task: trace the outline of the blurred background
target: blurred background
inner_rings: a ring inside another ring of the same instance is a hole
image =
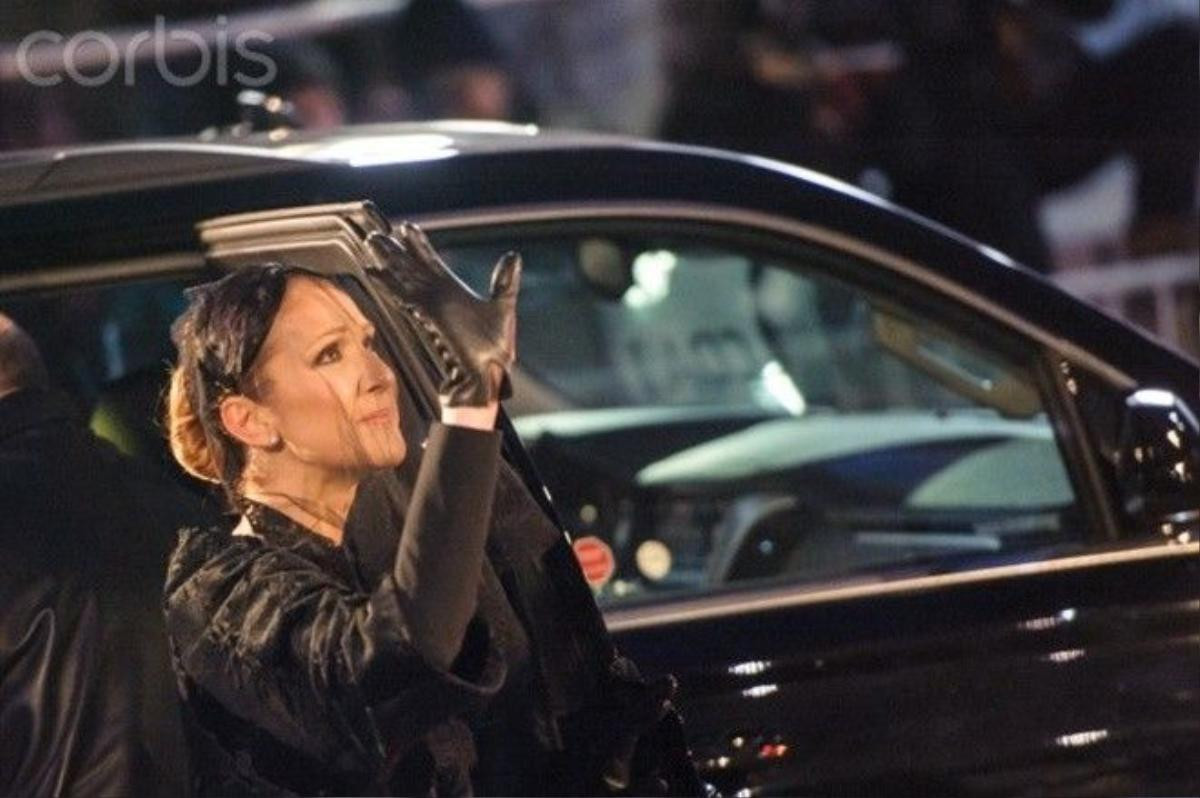
[[[1200,0],[313,0],[287,3],[220,0],[4,0],[0,16],[0,151],[163,136],[207,136],[234,131],[268,111],[304,128],[440,118],[494,119],[645,136],[767,155],[826,172],[975,237],[1192,354],[1200,354],[1200,257],[1198,253],[1200,126]],[[244,94],[251,83],[263,96]]]

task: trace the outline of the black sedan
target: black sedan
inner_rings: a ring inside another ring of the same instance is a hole
[[[622,649],[650,670],[676,673],[691,747],[704,776],[730,795],[903,792],[947,794],[1175,794],[1200,791],[1194,742],[1200,730],[1200,374],[1195,363],[1066,295],[1003,255],[823,175],[755,157],[608,137],[544,133],[526,126],[435,124],[365,128],[317,137],[282,131],[230,140],[166,142],[19,154],[0,158],[0,306],[40,339],[59,377],[92,412],[92,427],[129,453],[167,465],[155,410],[182,288],[263,251],[303,253],[344,245],[347,269],[356,268],[353,232],[374,213],[421,222],[464,280],[477,286],[499,251],[519,249],[526,263],[509,454],[535,489],[543,479]]]

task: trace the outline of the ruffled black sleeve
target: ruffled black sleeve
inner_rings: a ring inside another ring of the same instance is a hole
[[[501,687],[506,669],[484,623],[473,621],[459,657],[449,669],[440,669],[424,659],[408,641],[395,583],[387,577],[372,594],[357,593],[305,558],[249,538],[229,540],[216,555],[204,556],[211,545],[211,533],[185,532],[169,573],[166,608],[174,658],[184,679],[216,700],[224,710],[263,731],[284,746],[349,773],[374,771],[392,754],[406,749],[435,724],[477,708]],[[197,556],[204,563],[189,568]]]
[[[429,649],[414,644],[413,633],[425,620],[411,617],[422,602],[414,602],[410,586],[398,586],[395,575],[388,575],[368,594],[300,548],[275,545],[272,541],[201,530],[183,531],[168,572],[165,607],[174,663],[186,692],[196,693],[271,742],[248,748],[293,751],[340,772],[377,776],[437,725],[480,708],[502,685],[507,667],[486,623],[478,615],[470,620],[453,662],[441,666],[423,654]],[[457,480],[495,482],[494,469],[467,468],[457,471]],[[462,512],[429,513],[430,522],[461,520]],[[471,485],[457,485],[452,491],[435,494],[459,498],[471,496]],[[440,441],[426,454],[435,466],[445,442]],[[223,746],[219,725],[201,721]],[[479,485],[479,493],[490,498],[491,485]],[[467,448],[488,448],[476,441]]]

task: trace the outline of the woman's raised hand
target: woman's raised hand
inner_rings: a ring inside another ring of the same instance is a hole
[[[454,275],[438,255],[423,232],[415,225],[405,222],[391,235],[372,233],[366,242],[387,267],[387,274],[403,306],[417,324],[431,350],[441,361],[443,377],[439,392],[443,405],[453,408],[486,406],[508,396],[508,372],[516,357],[516,308],[522,265],[519,255],[510,252],[501,257],[493,270],[489,298],[480,297]]]

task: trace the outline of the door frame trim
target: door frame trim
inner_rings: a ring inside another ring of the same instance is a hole
[[[632,631],[672,624],[688,623],[805,606],[883,596],[926,593],[951,587],[1148,561],[1200,556],[1200,543],[1175,543],[1167,542],[1116,551],[1100,552],[951,573],[862,583],[853,583],[825,588],[798,589],[793,585],[753,591],[733,596],[712,596],[678,600],[650,607],[610,610],[604,614],[610,632]]]
[[[653,221],[682,221],[738,226],[803,239],[866,260],[909,278],[991,317],[1024,335],[1102,376],[1119,389],[1131,390],[1137,382],[1126,373],[1072,342],[1052,334],[980,294],[923,267],[913,261],[838,231],[774,214],[714,204],[669,201],[658,202],[598,201],[561,204],[526,205],[415,216],[413,220],[428,232],[450,232],[484,226],[497,226],[559,221],[630,219]],[[987,247],[974,245],[980,255],[1004,268],[1015,268]]]

